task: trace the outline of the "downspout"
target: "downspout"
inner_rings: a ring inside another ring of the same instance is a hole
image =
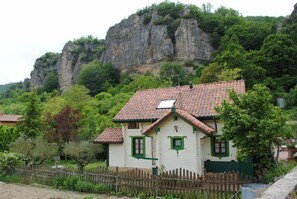
[[[215,131],[218,132],[216,118],[215,120],[215,116],[213,116],[213,120],[215,125]]]

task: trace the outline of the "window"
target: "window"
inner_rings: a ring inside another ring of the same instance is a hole
[[[184,150],[184,137],[178,136],[172,136],[174,137],[170,137],[171,141],[171,149],[174,150]]]
[[[137,122],[130,122],[132,123],[128,123],[128,129],[139,129],[139,123]]]
[[[229,154],[228,142],[226,141],[219,140],[218,137],[212,137],[211,140],[211,146],[212,156],[223,157],[229,156],[229,155],[228,152]]]
[[[144,137],[132,137],[132,156],[135,157],[144,157],[145,155],[145,141]]]
[[[168,108],[168,109],[172,107],[174,105],[175,101],[176,100],[162,100],[157,108],[158,109],[164,109]]]

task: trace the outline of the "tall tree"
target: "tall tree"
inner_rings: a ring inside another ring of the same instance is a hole
[[[41,113],[41,104],[39,98],[35,92],[32,92],[28,94],[27,99],[27,103],[26,103],[24,115],[22,116],[20,121],[17,127],[19,133],[24,135],[25,139],[30,138],[36,138],[41,133],[42,129],[42,125],[40,117]]]
[[[238,94],[234,91],[230,91],[229,96],[231,101],[224,100],[220,106],[216,107],[216,111],[219,113],[219,117],[223,120],[224,124],[223,130],[223,139],[230,140],[232,141],[237,149],[237,154],[239,158],[250,156],[256,157],[253,159],[258,161],[259,171],[263,171],[270,168],[274,165],[272,150],[274,146],[280,144],[280,138],[284,138],[288,136],[288,128],[285,117],[279,108],[271,104],[272,97],[268,89],[262,85],[255,85],[252,90],[250,90],[244,94]]]
[[[87,88],[89,89],[89,95],[94,96],[100,92],[106,90],[109,85],[114,85],[119,82],[119,74],[118,70],[114,68],[111,64],[104,64],[97,61],[93,61],[83,67],[79,74],[78,81],[79,84],[83,85]]]
[[[61,148],[64,143],[65,143],[76,140],[79,132],[80,128],[79,122],[81,118],[81,114],[79,110],[66,106],[61,111],[61,112],[54,116],[51,116],[49,113],[46,122],[48,127],[48,131],[45,133],[45,137],[46,137],[48,141],[57,143]]]

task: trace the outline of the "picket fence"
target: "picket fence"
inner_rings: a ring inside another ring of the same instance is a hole
[[[19,167],[15,169],[15,174],[18,175],[29,178],[32,180],[47,184],[53,185],[55,177],[60,176],[68,177],[69,176],[77,176],[82,180],[96,184],[107,184],[111,190],[115,192],[128,193],[135,195],[141,194],[148,197],[153,196],[170,196],[176,198],[206,198],[210,199],[241,198],[240,194],[238,194],[241,186],[251,180],[235,172],[221,173],[206,173],[202,175],[183,169],[178,169],[164,172],[158,175],[153,175],[149,172],[139,169],[133,169],[126,171],[121,171],[117,168],[114,170],[109,170],[104,167],[99,167],[91,170],[87,170],[82,174],[73,169],[55,169],[47,167],[37,167],[33,168],[25,167]]]

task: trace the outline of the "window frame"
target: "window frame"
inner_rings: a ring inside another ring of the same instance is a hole
[[[222,157],[228,157],[229,155],[229,141],[223,140],[218,140],[219,136],[215,136],[211,137],[211,155],[217,157],[221,158]],[[224,145],[225,151],[226,152],[222,152],[222,144]],[[220,145],[218,146],[219,148],[219,152],[216,152],[217,145],[216,144]]]
[[[128,129],[139,129],[139,122],[129,122],[128,125]]]
[[[170,136],[170,142],[171,150],[177,150],[175,151],[184,150],[185,148],[184,140],[185,136]],[[178,141],[176,140],[180,140],[181,144],[180,146],[175,146],[175,141]]]
[[[145,136],[132,136],[131,139],[131,151],[132,157],[139,158],[144,158],[146,153],[145,148]],[[142,149],[141,148],[141,145],[139,141],[138,146],[140,148],[136,149],[136,140],[142,140],[143,144],[142,142]],[[138,150],[139,151],[138,154],[136,151]],[[142,152],[141,154],[140,152],[142,150]]]

